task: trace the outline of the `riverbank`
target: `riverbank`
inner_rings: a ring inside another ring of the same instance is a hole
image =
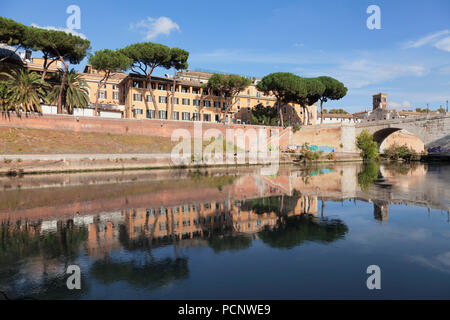
[[[249,163],[248,152],[246,155],[246,159],[243,163],[233,154],[228,155],[228,159],[222,162],[202,161],[192,161],[186,165],[175,165],[169,152],[160,154],[30,154],[26,155],[20,154],[0,156],[0,175],[9,175],[11,176],[29,174],[66,173],[79,172],[114,171],[139,170],[174,169],[181,168],[218,167],[267,166],[277,162],[284,165],[290,165],[303,164],[298,162],[296,156],[288,153],[280,153],[279,158],[275,159],[259,157],[257,163]],[[334,160],[322,159],[311,162],[315,164],[324,163],[351,162],[362,162],[357,154],[338,154]]]

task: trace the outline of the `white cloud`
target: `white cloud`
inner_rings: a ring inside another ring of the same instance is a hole
[[[433,257],[415,256],[413,256],[409,257],[410,260],[431,268],[436,269],[442,272],[450,273],[450,252],[445,252],[441,254]]]
[[[149,17],[134,24],[131,24],[130,27],[133,30],[141,30],[144,36],[144,40],[152,40],[161,35],[169,35],[173,31],[180,31],[180,26],[170,19],[170,18],[162,16],[163,17],[155,18]]]
[[[302,43],[297,43],[299,42],[295,43],[292,45],[295,47],[304,47],[304,44]]]
[[[434,46],[439,49],[445,51],[450,52],[450,37],[445,37],[447,38],[444,38],[435,43],[435,45]]]
[[[450,52],[450,30],[446,29],[426,36],[419,39],[415,41],[410,41],[404,44],[404,48],[417,48],[421,47],[425,45],[430,45],[438,49],[445,51]]]
[[[34,23],[30,26],[47,30],[62,31],[73,35],[78,36],[83,39],[87,39],[87,38],[84,34],[80,33],[68,28],[60,28],[53,26],[48,26],[42,27]]]
[[[402,103],[392,102],[394,101],[390,102],[389,103],[389,108],[395,110],[403,110],[410,109],[412,106],[410,102],[408,101],[403,101]]]

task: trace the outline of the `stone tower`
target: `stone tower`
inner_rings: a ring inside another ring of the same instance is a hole
[[[383,93],[378,93],[374,95],[373,96],[373,110],[380,109],[387,110],[388,108],[387,94]]]

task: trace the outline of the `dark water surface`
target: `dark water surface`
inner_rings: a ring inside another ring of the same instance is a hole
[[[0,177],[0,289],[10,298],[59,299],[255,299],[428,298],[450,299],[450,165],[399,164],[379,165],[343,164],[312,168],[283,167],[277,176],[261,176],[258,168],[127,172],[9,177]],[[67,290],[66,271],[69,265],[78,265],[81,270],[81,290]],[[381,269],[381,290],[368,291],[366,268],[377,264]]]

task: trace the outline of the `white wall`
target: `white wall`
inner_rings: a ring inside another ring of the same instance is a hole
[[[120,112],[114,112],[100,111],[100,117],[111,118],[122,118],[122,113]]]
[[[90,116],[90,117],[94,116],[94,109],[78,108],[74,108],[73,113],[74,116]]]
[[[56,106],[42,105],[41,104],[42,113],[45,114],[57,114],[57,108]]]

